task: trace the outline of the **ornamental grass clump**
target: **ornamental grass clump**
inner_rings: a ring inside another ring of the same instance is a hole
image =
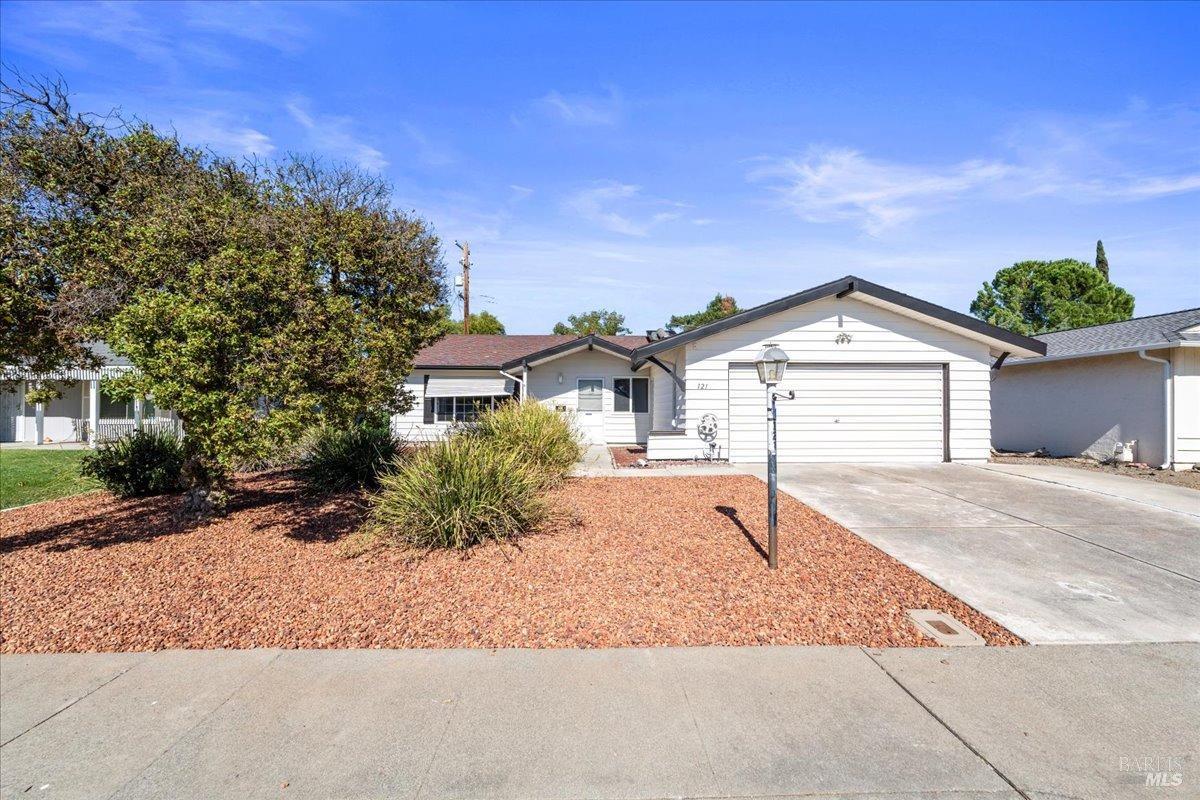
[[[85,454],[82,459],[80,471],[83,476],[94,478],[115,495],[124,498],[167,494],[182,490],[183,445],[173,432],[148,430],[135,432],[117,439],[100,443],[96,450]]]
[[[422,548],[464,549],[488,541],[506,541],[534,529],[546,519],[550,507],[541,494],[547,480],[542,470],[531,465],[521,453],[487,436],[460,434],[418,449],[392,473],[381,477],[381,491],[372,498],[373,507],[365,533],[370,538]]]
[[[392,432],[389,425],[385,424],[361,424],[349,428],[323,427],[314,434],[306,452],[300,462],[300,474],[310,487],[323,491],[340,491],[365,488],[372,489],[379,487],[380,477],[392,468],[401,451],[401,442]]]
[[[464,434],[489,440],[499,448],[510,450],[532,468],[540,472],[545,485],[551,485],[560,481],[580,458],[583,450],[579,433],[571,419],[533,400],[506,403],[482,415]]]

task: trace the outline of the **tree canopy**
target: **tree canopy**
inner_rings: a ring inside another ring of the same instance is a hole
[[[970,307],[973,315],[989,323],[1026,335],[1033,335],[1065,329],[1127,320],[1132,316],[1135,302],[1133,296],[1123,288],[1114,285],[1096,268],[1090,264],[1072,259],[1063,259],[1054,261],[1024,261],[1000,270],[990,283],[985,283]]]
[[[572,335],[581,336],[590,334],[609,335],[616,335],[630,332],[625,325],[625,316],[614,311],[603,309],[568,315],[566,323],[560,322],[555,324],[552,333],[560,335]]]
[[[671,317],[666,327],[672,331],[681,332],[727,317],[740,311],[734,297],[718,293],[703,310],[691,314],[677,315]]]
[[[506,333],[505,327],[501,321],[488,310],[470,314],[470,334],[501,335]],[[451,319],[449,307],[442,306],[444,317],[439,323],[440,328],[447,334],[463,334],[463,321]]]
[[[1106,280],[1110,280],[1109,266],[1102,240],[1098,240],[1096,245],[1095,268],[1099,270]]]
[[[227,475],[238,462],[262,457],[321,421],[336,424],[407,409],[413,400],[400,388],[417,350],[439,335],[437,307],[445,297],[439,241],[427,224],[390,208],[390,187],[378,177],[296,156],[274,164],[240,164],[186,146],[146,125],[73,113],[63,87],[36,81],[4,86],[5,105],[0,123],[0,191],[4,226],[0,235],[0,361],[42,370],[88,362],[84,341],[101,339],[137,368],[106,388],[118,393],[152,395],[159,406],[173,409],[183,422],[189,504],[202,512],[222,503]]]

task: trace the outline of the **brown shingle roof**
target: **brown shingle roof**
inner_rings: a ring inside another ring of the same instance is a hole
[[[414,368],[447,367],[468,367],[499,368],[502,364],[581,337],[566,335],[508,335],[450,334],[420,351],[414,359]],[[648,339],[643,335],[600,336],[600,338],[630,350],[647,343]]]

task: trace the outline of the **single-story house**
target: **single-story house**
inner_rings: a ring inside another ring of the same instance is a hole
[[[1042,447],[1057,456],[1086,456],[1103,460],[1113,457],[1118,444],[1136,441],[1134,459],[1154,465],[1188,470],[1200,462],[1200,308],[1196,308],[1036,336],[1047,348],[1044,355],[1009,358],[993,383],[993,439],[998,449],[1028,451]]]
[[[853,276],[847,276],[676,335],[657,330],[644,336],[520,336],[450,335],[419,352],[406,385],[417,401],[409,412],[392,418],[397,432],[414,439],[437,438],[453,425],[510,396],[531,397],[561,411],[572,412],[590,443],[645,445],[648,459],[721,458],[736,462],[765,461],[766,395],[752,362],[766,343],[778,344],[791,358],[781,391],[795,390],[795,399],[778,402],[778,441],[780,462],[986,462],[991,448],[991,377],[995,367],[1009,357],[1030,358],[1045,356],[1046,344]]]
[[[0,442],[53,443],[92,443],[104,439],[116,438],[139,427],[178,430],[179,420],[170,410],[157,408],[152,400],[117,401],[107,396],[100,388],[101,380],[133,369],[129,361],[113,353],[104,343],[96,342],[87,345],[102,363],[96,368],[62,370],[48,373],[36,373],[14,366],[0,367]],[[61,396],[46,403],[28,403],[26,397],[35,385],[57,389]]]

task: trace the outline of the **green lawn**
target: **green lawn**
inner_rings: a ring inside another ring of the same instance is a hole
[[[99,488],[99,483],[79,476],[79,463],[86,450],[49,449],[41,450],[4,448],[0,452],[0,508],[8,508],[71,495]]]

